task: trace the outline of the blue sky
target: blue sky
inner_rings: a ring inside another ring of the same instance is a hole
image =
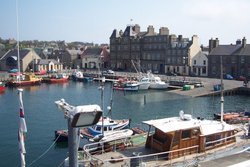
[[[190,38],[194,35],[198,35],[201,43],[207,47],[209,39],[218,37],[221,44],[226,44],[235,43],[236,40],[245,37],[250,40],[250,0],[152,0],[128,0],[124,1],[118,0],[36,0],[18,0],[19,36],[20,40],[64,40],[68,42],[77,41],[100,43],[109,43],[109,37],[114,29],[120,30],[124,30],[128,24],[139,24],[142,31],[146,31],[149,24],[153,25],[157,33],[160,27],[168,27],[171,34],[181,35]],[[0,37],[4,39],[13,38],[17,39],[16,0],[1,0],[0,4]]]

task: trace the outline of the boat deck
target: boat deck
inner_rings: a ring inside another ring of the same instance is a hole
[[[220,167],[248,167],[250,166],[250,162],[249,158],[250,154],[249,152],[245,152],[241,153],[232,155],[217,159],[215,159],[211,161],[204,162],[199,164],[199,167],[209,167],[213,166]]]

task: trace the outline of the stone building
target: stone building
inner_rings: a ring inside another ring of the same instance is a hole
[[[236,79],[242,76],[249,78],[250,78],[250,44],[247,44],[247,40],[245,37],[241,40],[237,40],[235,44],[221,45],[220,46],[218,38],[209,40],[209,44],[210,52],[208,58],[208,76],[210,77],[214,77],[219,78],[221,73],[221,59],[222,57],[223,74],[228,74],[232,75]]]
[[[32,49],[23,49],[19,51],[20,65],[20,71],[23,72],[32,71],[36,70],[35,67],[35,65],[36,61],[41,59],[37,53]],[[0,62],[0,70],[3,71],[8,71],[12,69],[18,69],[18,54],[17,49],[13,49],[15,50],[9,50],[6,54],[1,57]]]
[[[119,32],[115,29],[111,35],[110,40],[110,50],[111,68],[113,69],[129,71],[135,71],[132,61],[140,63],[141,70],[147,71],[149,70],[155,73],[166,73],[170,72],[179,73],[182,75],[189,75],[191,67],[191,62],[193,57],[201,51],[201,48],[199,43],[198,36],[194,35],[190,41],[188,38],[183,38],[181,34],[177,37],[178,36],[169,34],[169,29],[166,27],[161,27],[158,33],[155,31],[153,26],[148,26],[147,31],[143,32],[140,31],[140,27],[137,23],[136,25],[128,25],[123,33],[122,29]]]

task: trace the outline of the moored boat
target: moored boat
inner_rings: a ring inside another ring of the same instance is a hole
[[[5,84],[8,86],[18,87],[19,86],[24,86],[39,85],[41,84],[41,80],[43,80],[35,75],[36,74],[30,73],[26,73],[28,74],[21,74],[13,75],[12,73],[12,79],[8,82]]]
[[[207,153],[219,152],[221,149],[224,153],[226,146],[235,149],[234,145],[239,147],[239,143],[243,144],[241,137],[237,137],[238,130],[237,126],[227,124],[227,123],[218,121],[194,118],[191,115],[180,112],[180,116],[153,120],[143,121],[143,123],[149,127],[148,136],[140,136],[140,140],[137,136],[132,136],[126,140],[113,141],[112,143],[108,142],[107,144],[97,143],[95,144],[98,149],[94,149],[92,144],[88,144],[84,146],[83,155],[89,155],[83,161],[79,161],[80,164],[84,162],[86,166],[88,161],[85,160],[89,159],[89,163],[93,163],[92,160],[97,160],[96,163],[101,166],[114,166],[126,164],[132,166],[140,166],[139,164],[146,166],[156,164],[160,166],[168,165],[177,162],[185,163],[187,159],[192,159],[200,155],[201,156],[207,155]],[[123,141],[123,147],[116,147],[117,143],[119,143]],[[144,144],[142,144],[142,138],[145,138]],[[96,150],[92,153],[90,150]],[[212,153],[209,158],[213,157]],[[113,163],[115,162],[121,162],[119,163]]]
[[[109,132],[120,130],[127,128],[128,128],[130,121],[129,119],[115,120],[108,117],[102,117],[97,124],[90,127],[88,129],[89,134],[95,137],[97,135],[98,135],[102,134],[102,130],[104,133]]]
[[[86,82],[92,82],[93,81],[93,77],[89,76],[84,76],[82,72],[80,71],[74,71],[72,75],[72,79],[73,81]]]
[[[4,84],[2,83],[4,82],[0,82],[0,93],[4,92],[5,90],[6,89]]]
[[[113,88],[115,90],[130,91],[138,91],[139,89],[139,84],[135,81],[128,81],[124,79],[120,79],[122,78],[118,79],[118,81],[114,83]]]
[[[48,83],[61,83],[68,82],[68,78],[70,78],[65,74],[54,74],[49,77],[43,78],[43,82]]]

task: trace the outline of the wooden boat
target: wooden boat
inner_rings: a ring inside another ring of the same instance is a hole
[[[224,121],[231,124],[244,123],[248,123],[246,122],[250,121],[250,112],[248,111],[242,111],[238,112],[228,112],[223,114],[223,121]],[[214,113],[214,119],[216,120],[220,120],[221,118],[221,114],[216,113],[215,115]]]
[[[43,77],[43,82],[48,83],[63,83],[68,82],[68,78],[70,78],[65,74],[56,74],[52,75],[50,77],[44,78]]]
[[[98,159],[97,164],[101,166],[114,166],[128,164],[131,166],[140,166],[139,164],[135,165],[135,160],[137,163],[142,162],[146,166],[156,164],[160,166],[169,165],[175,161],[176,162],[185,160],[194,158],[198,155],[206,155],[213,152],[215,150],[225,152],[225,147],[235,148],[234,145],[237,145],[237,142],[240,137],[236,141],[237,127],[226,123],[214,120],[210,120],[194,118],[191,115],[180,112],[180,116],[153,120],[143,121],[143,124],[148,125],[149,129],[147,135],[138,135],[132,136],[126,139],[104,143],[102,142],[94,144],[88,144],[84,146],[83,155],[89,155],[83,161],[79,161],[80,164],[84,162],[86,165],[86,160],[90,160],[89,164],[94,162],[90,161]],[[112,162],[120,162],[121,159],[121,164]],[[119,148],[117,145],[119,142]],[[213,157],[212,153],[210,157]]]
[[[8,86],[16,87],[19,86],[24,86],[39,85],[41,84],[41,81],[42,79],[38,77],[34,74],[32,73],[28,73],[30,74],[15,74],[17,75],[11,74],[12,79],[8,82],[5,84]]]
[[[4,82],[0,82],[0,93],[3,93],[5,90],[6,89],[4,84],[2,83]]]

